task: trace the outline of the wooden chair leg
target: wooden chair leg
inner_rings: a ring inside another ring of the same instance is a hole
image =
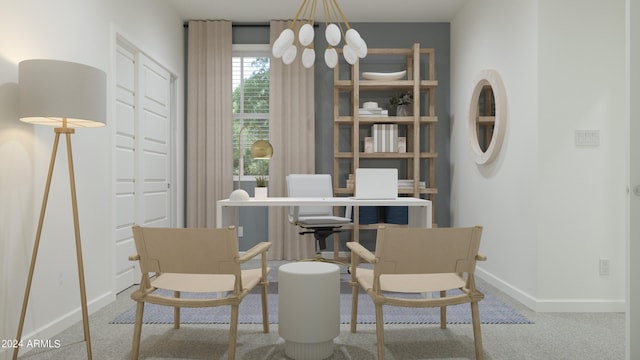
[[[440,306],[440,318],[441,316],[440,323],[440,328],[442,329],[446,329],[447,323],[447,308],[446,306],[442,306],[441,308]],[[446,297],[446,291],[441,291],[440,293],[440,297]]]
[[[179,329],[180,327],[180,307],[176,307],[178,306],[174,307],[174,329]],[[174,297],[176,298],[180,298],[181,294],[179,291],[174,291]]]
[[[376,320],[377,347],[378,356],[378,360],[384,360],[385,356],[384,339],[384,329],[383,308],[383,304],[375,304]]]
[[[471,307],[473,327],[475,344],[476,360],[483,360],[483,352],[481,331],[480,322],[478,302],[471,302]]]
[[[140,342],[141,336],[141,332],[144,310],[144,302],[137,302],[136,316],[133,335],[131,355],[131,360],[137,360],[139,355]]]
[[[231,305],[231,313],[230,326],[229,341],[228,356],[228,360],[235,360],[236,347],[237,343],[238,321],[238,315],[239,305],[237,304],[235,305]]]
[[[268,284],[269,283],[265,282],[262,285],[262,306],[263,326],[263,330],[264,334],[269,332],[269,324],[268,307],[268,303],[267,288]]]
[[[352,285],[352,308],[351,319],[350,328],[352,333],[356,333],[357,323],[358,298],[359,289],[358,284],[354,284],[356,285]]]

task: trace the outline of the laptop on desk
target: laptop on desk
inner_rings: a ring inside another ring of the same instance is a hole
[[[355,176],[355,190],[354,199],[367,200],[396,199],[398,196],[398,170],[394,168],[357,168]]]

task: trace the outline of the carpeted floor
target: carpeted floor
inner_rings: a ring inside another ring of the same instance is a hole
[[[533,324],[482,324],[484,360],[619,360],[623,360],[625,355],[625,313],[536,313],[501,292],[484,281],[478,278],[478,286],[530,319]],[[465,324],[453,324],[442,330],[436,325],[390,324],[385,326],[385,344],[386,360],[475,359],[472,326]],[[187,324],[176,330],[171,325],[159,324],[143,325],[140,359],[153,360],[184,359],[207,359],[220,360],[227,359],[227,344],[229,324]],[[134,287],[118,294],[116,302],[90,315],[93,360],[129,360],[132,338],[133,324],[109,324],[113,319],[133,305],[130,295]],[[237,360],[285,360],[283,340],[279,337],[277,324],[272,324],[269,333],[262,333],[262,324],[244,324],[239,326]],[[371,324],[359,324],[357,333],[350,333],[348,324],[343,324],[335,341],[335,352],[328,360],[376,360],[376,335],[375,326]],[[60,348],[23,349],[20,359],[43,360],[83,360],[87,358],[81,321],[60,333],[52,336],[49,340],[61,342]],[[4,351],[0,356],[0,360],[10,359],[10,351]]]

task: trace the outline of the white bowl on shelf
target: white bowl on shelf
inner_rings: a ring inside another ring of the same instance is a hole
[[[362,74],[362,78],[369,80],[399,80],[403,79],[406,75],[406,70],[402,70],[404,71],[396,72],[385,73],[379,72],[363,72]]]

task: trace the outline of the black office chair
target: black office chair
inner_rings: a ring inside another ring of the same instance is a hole
[[[347,217],[333,216],[333,206],[302,206],[300,207],[290,207],[289,212],[289,222],[302,228],[299,234],[313,234],[315,239],[316,247],[316,257],[312,260],[331,262],[347,266],[340,261],[323,258],[320,252],[326,248],[326,241],[329,236],[340,232],[341,227],[351,223],[351,219]],[[333,197],[331,176],[327,174],[290,174],[287,178],[287,191],[289,197],[301,197],[305,198],[326,197]],[[334,242],[334,248],[340,245],[337,238]],[[348,209],[345,215],[348,216]]]

